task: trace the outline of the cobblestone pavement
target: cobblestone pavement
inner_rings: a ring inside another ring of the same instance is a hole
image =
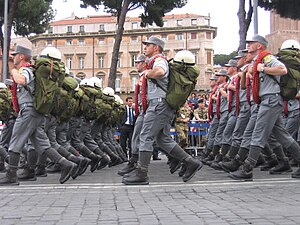
[[[242,182],[234,181],[227,177],[226,172],[216,171],[206,166],[204,166],[189,183],[183,183],[177,174],[170,175],[165,157],[162,161],[152,161],[150,167],[150,185],[144,186],[126,186],[121,183],[121,177],[115,174],[122,165],[97,171],[93,173],[87,172],[76,180],[72,180],[63,185],[58,184],[59,174],[52,174],[45,178],[40,178],[35,182],[22,182],[20,186],[8,187],[0,187],[0,224],[45,225],[70,225],[74,224],[83,225],[93,225],[97,224],[112,225],[116,224],[123,225],[177,225],[181,224],[190,225],[202,224],[223,225],[228,224],[237,225],[250,224],[261,225],[276,224],[281,225],[300,224],[300,179],[292,179],[289,174],[272,176],[255,168],[253,182]]]

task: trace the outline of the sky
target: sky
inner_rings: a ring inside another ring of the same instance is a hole
[[[211,17],[211,26],[214,26],[218,28],[217,32],[217,36],[214,40],[214,46],[215,54],[229,54],[234,51],[237,50],[239,42],[239,37],[238,33],[239,27],[237,14],[239,2],[238,0],[188,0],[188,3],[182,8],[173,10],[168,14],[182,14],[189,13],[207,16],[209,13]],[[74,12],[77,17],[84,17],[88,15],[95,15],[106,14],[101,10],[97,11],[90,7],[86,9],[80,8],[80,0],[53,0],[52,8],[56,10],[56,15],[55,20],[60,20],[69,16]],[[258,7],[258,34],[265,36],[270,33],[270,13]],[[247,38],[251,38],[254,34],[253,21],[249,28]],[[127,16],[139,16],[141,10],[135,10],[128,13]]]

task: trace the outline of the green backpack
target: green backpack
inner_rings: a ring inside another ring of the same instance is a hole
[[[55,104],[59,101],[55,101],[55,99],[59,98],[60,91],[60,87],[62,86],[63,81],[65,77],[65,67],[64,63],[52,59],[46,58],[40,58],[35,61],[34,73],[35,77],[34,105],[36,111],[42,114],[49,114],[55,106]]]
[[[79,86],[77,80],[71,77],[65,77],[64,81],[63,82],[62,87],[59,88],[60,92],[59,93],[59,97],[51,112],[51,114],[55,116],[60,118],[61,121],[67,121],[76,114],[77,111],[79,106],[79,102],[78,98],[76,98],[75,94],[78,90]]]
[[[9,118],[11,114],[14,111],[12,105],[12,99],[11,92],[6,88],[0,88],[0,121],[4,122],[5,123]]]
[[[280,83],[279,83],[281,90],[281,94],[285,100],[289,100],[294,99],[299,92],[300,88],[300,51],[296,50],[288,49],[283,49],[278,52],[276,56],[278,57],[278,60],[282,62],[286,67],[288,71],[288,73],[287,74],[280,77]]]
[[[103,115],[102,106],[103,105],[102,94],[101,90],[92,87],[86,86],[81,86],[80,88],[83,90],[84,94],[80,102],[80,114],[89,120],[95,120],[102,116]]]
[[[152,79],[153,82],[164,91],[166,92],[166,101],[171,108],[177,110],[182,106],[183,106],[189,96],[194,89],[197,82],[197,79],[200,73],[199,68],[195,65],[187,64],[182,62],[182,63],[175,62],[171,63],[172,59],[168,60],[169,64],[169,81],[167,90],[160,85],[156,80]],[[163,57],[161,56],[157,56],[150,62],[148,68],[152,68],[154,62],[157,57]]]

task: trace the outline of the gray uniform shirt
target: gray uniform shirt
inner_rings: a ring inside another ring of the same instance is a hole
[[[165,72],[164,76],[160,79],[155,80],[160,84],[158,85],[162,86],[166,91],[167,89],[168,84],[169,68],[168,63],[165,59],[158,57],[160,58],[156,58],[152,68],[159,67],[163,68]],[[166,96],[166,92],[159,87],[153,82],[152,83],[151,79],[147,79],[147,86],[148,84],[147,93],[147,100],[149,100],[159,98],[165,98]],[[150,58],[148,62],[151,62],[155,56],[154,56]]]
[[[262,72],[260,72],[259,75],[260,81],[259,96],[261,97],[268,94],[279,94],[280,92],[280,87],[278,83],[280,82],[280,76],[278,76],[268,75]],[[276,57],[272,55],[268,55],[270,56],[266,56],[263,61],[266,67],[284,66],[284,64],[279,61],[278,61]],[[277,81],[277,82],[273,79],[275,78]]]
[[[221,114],[222,113],[228,110],[228,104],[227,97],[222,96],[221,93],[219,93],[221,92],[217,93],[221,95],[220,110]],[[219,91],[221,87],[222,85],[223,84],[219,85],[218,90]]]
[[[20,105],[24,103],[31,103],[33,102],[34,84],[34,75],[31,69],[32,68],[25,67],[23,67],[19,69],[20,75],[24,76],[26,80],[26,87],[25,87],[22,85],[18,84],[17,87],[17,94],[19,106]]]
[[[299,100],[297,99],[291,99],[293,100],[289,100],[288,103],[288,111],[291,112],[295,110],[298,110],[299,108]]]

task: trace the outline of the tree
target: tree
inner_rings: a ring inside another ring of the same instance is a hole
[[[51,6],[52,0],[9,0],[8,10],[7,33],[7,46],[10,46],[11,40],[11,33],[13,28],[15,34],[23,36],[27,36],[32,33],[38,34],[40,33],[44,33],[47,28],[49,23],[54,17],[54,12]],[[0,42],[2,51],[3,51],[4,39],[3,31],[4,21],[4,0],[0,0]]]
[[[90,6],[98,10],[100,6],[104,6],[104,10],[109,13],[117,17],[117,27],[114,46],[112,56],[108,84],[109,87],[115,88],[115,84],[117,69],[117,64],[119,56],[119,51],[123,33],[124,31],[124,25],[127,13],[132,10],[139,8],[144,9],[140,16],[141,20],[141,26],[144,27],[148,25],[152,25],[154,23],[162,28],[163,24],[163,19],[164,15],[170,11],[175,8],[180,8],[184,6],[187,2],[187,0],[80,0],[83,2],[80,7],[85,8]]]
[[[245,49],[246,45],[246,40],[247,32],[249,28],[252,18],[253,11],[252,0],[249,0],[249,8],[247,13],[246,14],[245,7],[245,0],[239,0],[239,9],[237,15],[238,15],[239,25],[239,45],[238,50]]]
[[[258,0],[258,5],[263,8],[267,10],[275,10],[277,14],[278,14],[282,17],[289,18],[293,19],[298,20],[300,19],[300,4],[299,0]]]
[[[228,63],[229,60],[233,58],[238,54],[236,53],[238,52],[234,51],[228,55],[224,54],[218,54],[214,55],[214,63],[215,65],[219,65],[223,66],[227,63]]]

